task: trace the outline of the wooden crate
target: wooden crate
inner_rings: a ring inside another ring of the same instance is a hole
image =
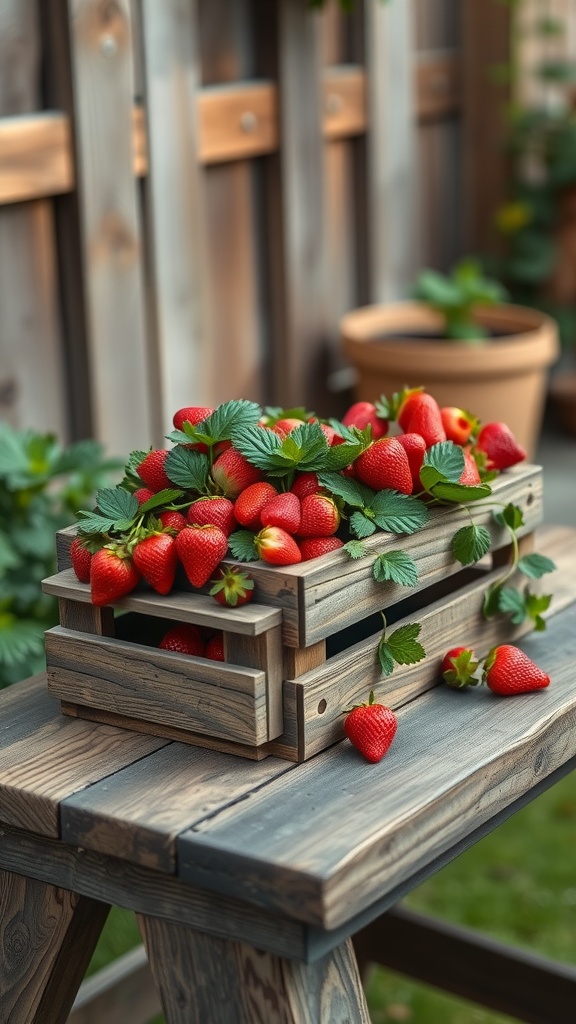
[[[75,531],[60,531],[57,544],[60,572],[43,583],[45,591],[60,598],[60,625],[46,633],[48,689],[61,700],[63,712],[258,758],[272,754],[301,762],[342,737],[343,709],[366,699],[372,687],[380,700],[396,708],[439,682],[439,661],[448,648],[462,642],[474,645],[479,656],[495,643],[523,631],[502,618],[486,621],[481,614],[484,592],[509,554],[509,534],[493,520],[491,508],[470,509],[475,522],[489,528],[493,563],[464,571],[450,553],[453,532],[470,521],[465,510],[435,509],[428,526],[408,538],[380,532],[365,542],[370,553],[356,562],[340,551],[297,565],[277,569],[259,561],[248,566],[256,584],[258,600],[238,609],[223,609],[205,593],[178,590],[163,598],[142,586],[111,608],[96,609],[90,602],[89,586],[79,583],[69,565],[68,549]],[[163,651],[151,646],[153,623],[159,619],[192,623],[224,631],[225,663]],[[506,472],[494,483],[491,502],[516,504],[522,509],[525,523],[518,533],[529,546],[532,531],[542,521],[542,475],[539,466],[522,466]],[[415,666],[398,666],[387,680],[381,677],[376,652],[384,609],[388,622],[418,621],[427,658]],[[400,548],[411,555],[419,568],[419,583],[412,589],[375,582],[371,569],[376,553]],[[128,612],[138,642],[121,637],[127,617]]]

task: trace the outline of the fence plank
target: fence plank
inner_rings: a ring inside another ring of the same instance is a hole
[[[131,29],[128,0],[120,0],[111,7],[96,0],[68,0],[72,49],[72,61],[77,112],[76,125],[78,189],[85,250],[89,367],[95,434],[113,453],[124,455],[132,448],[145,448],[157,439],[159,431],[154,419],[143,302],[142,239],[136,187],[132,169],[132,74]]]

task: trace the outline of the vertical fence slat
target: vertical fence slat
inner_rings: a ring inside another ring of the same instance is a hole
[[[206,259],[203,188],[198,152],[197,99],[199,80],[198,32],[196,3],[191,0],[144,0],[142,7],[142,31],[144,46],[144,91],[147,117],[149,160],[146,201],[150,247],[149,264],[151,272],[159,374],[159,402],[164,431],[170,427],[173,413],[183,406],[204,404],[206,393],[205,363],[210,340],[207,332]]]
[[[48,199],[0,208],[0,416],[18,428],[53,432],[65,441],[68,435],[54,260],[54,238],[52,209]],[[38,10],[34,0],[0,0],[0,116],[25,113],[40,108],[39,39]]]
[[[411,4],[404,0],[390,0],[386,5],[377,0],[365,0],[367,95],[369,125],[367,142],[368,184],[368,230],[371,301],[382,302],[404,297],[413,280],[415,268],[415,236],[417,219],[415,174],[416,156],[415,106],[413,92],[413,37],[411,21]]]
[[[123,455],[133,448],[146,448],[156,437],[145,327],[141,228],[132,162],[132,41],[128,0],[106,3],[101,0],[68,0],[69,5],[74,85],[76,101],[77,181],[84,239],[89,361],[95,434],[111,452]]]

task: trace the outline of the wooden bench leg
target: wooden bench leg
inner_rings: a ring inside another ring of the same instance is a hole
[[[108,905],[51,885],[0,870],[0,1020],[5,1024],[62,1024],[66,1021],[110,908]]]
[[[351,942],[346,942],[313,965],[298,963],[259,951],[248,945],[220,939],[157,919],[139,915],[139,923],[168,1024],[232,1024],[289,1024],[369,1024],[370,1020]]]

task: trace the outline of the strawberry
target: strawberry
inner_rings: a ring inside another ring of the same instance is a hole
[[[187,524],[187,519],[183,514],[177,511],[167,510],[158,514],[158,518],[161,523],[164,530],[170,530],[178,534]]]
[[[207,407],[185,407],[175,412],[173,418],[173,424],[176,429],[181,430],[183,429],[184,422],[188,422],[195,427],[213,413],[213,408]]]
[[[175,539],[171,533],[152,533],[137,543],[133,550],[132,555],[135,566],[149,585],[158,593],[164,595],[169,594],[173,587],[178,563],[178,557]]]
[[[321,490],[317,474],[310,471],[298,474],[294,480],[290,489],[295,494],[302,500],[306,495],[317,493]]]
[[[155,492],[148,488],[138,488],[134,493],[134,497],[136,497],[137,501],[141,505],[155,496]]]
[[[404,432],[420,434],[424,439],[428,448],[435,444],[446,440],[446,433],[443,425],[439,404],[429,393],[421,392],[418,399],[414,398],[410,406],[410,414],[405,421]]]
[[[254,541],[257,552],[260,558],[270,564],[277,565],[287,565],[299,563],[302,559],[299,547],[293,537],[280,527],[269,526],[263,528],[256,536]]]
[[[202,497],[193,502],[188,509],[187,517],[189,524],[202,526],[212,524],[218,526],[228,536],[236,527],[233,504],[228,498],[215,496],[213,497]]]
[[[304,421],[295,417],[286,417],[279,420],[270,427],[276,433],[285,438],[285,436],[298,427],[302,426]]]
[[[198,588],[203,586],[210,578],[216,568],[225,556],[228,545],[228,539],[225,533],[217,526],[211,524],[203,526],[188,526],[177,535],[176,544],[178,555],[183,565],[187,577],[192,586]]]
[[[413,491],[418,491],[422,490],[419,476],[426,450],[426,443],[424,439],[421,435],[414,433],[405,433],[397,436],[396,440],[401,444],[405,451],[407,456],[413,485]]]
[[[479,680],[474,674],[478,667],[478,663],[472,650],[464,646],[459,646],[449,650],[445,655],[441,664],[441,673],[445,682],[452,688],[463,688],[469,685],[477,685]]]
[[[354,467],[356,475],[360,481],[376,490],[388,488],[394,489],[406,494],[411,494],[413,487],[412,477],[406,451],[396,437],[380,439],[372,443],[354,462]]]
[[[474,428],[477,422],[474,416],[457,407],[442,407],[440,410],[442,422],[446,435],[446,439],[452,441],[456,444],[463,445],[467,443]]]
[[[164,635],[159,645],[161,649],[178,653],[200,657],[204,656],[204,642],[199,629],[193,624],[182,623],[170,628]]]
[[[248,486],[263,479],[263,473],[252,465],[248,461],[240,452],[232,447],[218,456],[212,468],[212,477],[225,496],[233,500]]]
[[[379,762],[390,747],[397,730],[397,719],[393,711],[384,705],[375,702],[374,694],[371,690],[368,703],[353,707],[347,714],[344,723],[344,730],[345,734],[356,749],[371,763]]]
[[[165,462],[168,455],[168,450],[157,449],[149,452],[141,463],[137,466],[137,473],[146,486],[154,492],[158,492],[162,490],[173,486],[165,471]]]
[[[407,428],[407,424],[412,412],[418,405],[424,392],[422,387],[404,388],[402,392],[398,395],[398,410],[396,416],[396,420],[400,428],[406,433]]]
[[[332,536],[307,537],[298,542],[303,562],[329,553],[342,547],[344,542],[332,534]]]
[[[504,470],[526,459],[526,451],[516,440],[510,428],[504,423],[486,423],[480,431],[476,447],[487,455],[487,469]]]
[[[324,494],[313,494],[305,497],[301,503],[301,518],[298,535],[302,537],[332,536],[337,530],[340,523],[340,513],[333,499]]]
[[[220,605],[233,607],[238,607],[251,601],[254,595],[254,582],[251,576],[236,567],[221,568],[219,578],[211,580],[213,585],[209,592]]]
[[[503,696],[509,696],[533,691],[548,687],[551,678],[520,649],[512,645],[501,645],[492,648],[484,662],[483,679],[494,693]]]
[[[250,485],[241,492],[234,502],[234,516],[238,524],[244,527],[252,529],[259,529],[261,525],[260,514],[263,507],[270,499],[278,494],[277,488],[264,480]]]
[[[292,534],[298,532],[301,520],[301,506],[299,498],[293,492],[278,494],[270,498],[263,507],[260,514],[261,526],[278,526]]]
[[[205,647],[204,656],[210,660],[223,661],[225,660],[224,651],[224,639],[222,633],[217,633],[208,640]]]
[[[128,555],[126,548],[118,545],[108,545],[99,550],[92,556],[90,573],[91,600],[94,605],[99,606],[109,605],[129,593],[136,586],[140,579],[140,575],[132,560]]]
[[[375,405],[366,401],[358,401],[348,408],[342,419],[342,423],[347,426],[355,426],[362,430],[368,425],[372,427],[372,440],[376,440],[385,435],[388,430],[388,421],[378,416]]]
[[[477,464],[473,456],[468,452],[464,450],[464,458],[465,462],[464,469],[459,479],[459,483],[471,486],[481,483],[481,478]]]
[[[75,537],[70,547],[70,555],[72,563],[72,567],[78,580],[83,583],[90,583],[90,569],[92,557],[92,553],[87,549],[83,541],[80,537]]]

